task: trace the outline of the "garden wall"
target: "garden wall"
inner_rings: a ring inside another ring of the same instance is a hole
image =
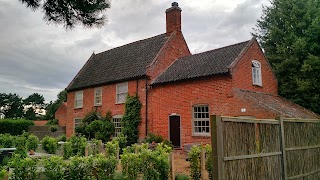
[[[56,137],[57,137],[66,133],[66,127],[64,126],[55,126],[57,127],[57,131],[53,132],[51,131],[51,127],[53,126],[29,126],[28,132],[33,134],[37,136],[40,140],[47,135],[47,136]]]

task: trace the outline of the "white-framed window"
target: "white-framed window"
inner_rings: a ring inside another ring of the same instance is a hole
[[[196,105],[198,106],[193,106],[193,123],[192,121],[193,133],[195,135],[210,135],[210,124],[209,113],[209,109],[208,105]]]
[[[116,86],[116,103],[125,103],[127,95],[128,95],[128,82],[124,82],[122,83],[118,83]]]
[[[113,122],[115,129],[113,138],[114,137],[118,137],[121,132],[122,127],[121,125],[121,121],[123,117],[123,115],[117,115],[113,116],[112,122]]]
[[[253,60],[252,63],[252,75],[253,85],[255,85],[262,86],[262,82],[261,69],[261,63],[259,61],[255,60]]]
[[[78,127],[79,125],[80,127],[81,119],[82,118],[75,118],[74,121],[74,128]]]
[[[75,94],[75,108],[82,108],[83,106],[83,91],[76,91]]]
[[[94,105],[96,106],[100,106],[102,103],[102,88],[100,87],[96,88],[94,90]]]

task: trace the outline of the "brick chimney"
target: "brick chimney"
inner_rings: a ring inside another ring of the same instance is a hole
[[[169,35],[174,31],[182,32],[181,31],[181,11],[182,11],[180,7],[179,7],[177,2],[173,2],[171,7],[166,10],[166,31],[167,35]]]

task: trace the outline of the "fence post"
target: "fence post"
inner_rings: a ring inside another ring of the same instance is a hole
[[[170,165],[171,179],[174,180],[175,180],[175,176],[174,163],[174,154],[172,151],[170,154]]]
[[[276,117],[276,120],[279,120],[280,130],[280,142],[281,158],[282,175],[282,179],[284,180],[287,180],[287,171],[286,156],[285,145],[284,128],[283,118],[281,117]]]
[[[88,145],[85,147],[85,157],[88,157],[89,154]]]
[[[211,115],[210,118],[211,134],[212,154],[212,173],[213,179],[218,180],[223,180],[224,173],[223,166],[223,128],[222,130],[223,126],[221,119],[221,117],[216,115]]]
[[[205,162],[206,158],[205,160],[205,154],[206,152],[204,148],[203,149],[203,145],[201,148],[202,148],[200,157],[201,169],[201,176],[202,180],[205,180],[204,176],[205,172]]]

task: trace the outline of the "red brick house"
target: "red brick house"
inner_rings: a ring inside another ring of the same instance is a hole
[[[83,67],[67,87],[68,95],[65,114],[63,108],[55,114],[61,117],[65,116],[66,130],[67,136],[73,135],[75,127],[86,114],[91,111],[97,111],[104,115],[108,110],[112,112],[116,129],[115,136],[121,131],[120,122],[124,112],[124,105],[126,94],[138,96],[143,106],[141,111],[142,121],[139,127],[139,137],[144,138],[148,132],[159,134],[171,140],[177,148],[187,143],[202,142],[209,142],[209,114],[213,114],[229,116],[249,116],[259,118],[273,118],[280,115],[288,117],[305,118],[317,118],[318,115],[277,95],[277,80],[257,41],[253,38],[247,41],[197,54],[191,54],[181,31],[181,10],[175,2],[171,7],[166,10],[166,33],[138,41],[96,54],[92,54]]]

